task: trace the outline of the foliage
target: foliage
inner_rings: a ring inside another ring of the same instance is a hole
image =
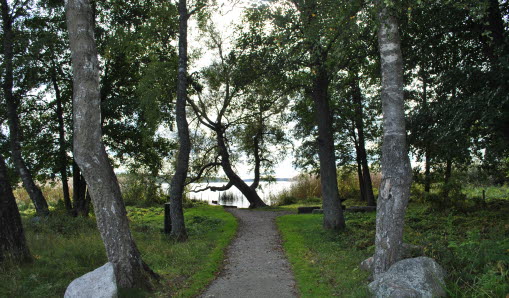
[[[155,285],[154,293],[134,292],[138,296],[149,296],[166,297],[171,296],[194,297],[214,278],[221,265],[226,247],[233,237],[237,226],[235,219],[220,207],[203,206],[186,210],[186,223],[190,238],[187,243],[175,243],[162,233],[163,208],[141,208],[127,207],[134,238],[148,265],[163,277],[160,283]],[[24,215],[24,222],[28,243],[35,260],[32,264],[0,269],[0,297],[49,297],[62,296],[68,284],[74,279],[104,264],[106,260],[104,249],[93,218],[72,218],[65,215],[58,215],[43,219]]]
[[[162,190],[160,179],[144,172],[139,171],[125,174],[119,176],[119,182],[121,189],[123,198],[126,205],[137,206],[141,206],[160,205],[167,201],[167,197]]]

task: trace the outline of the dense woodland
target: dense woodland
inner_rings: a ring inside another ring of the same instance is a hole
[[[324,210],[322,228],[336,234],[354,228],[342,212],[342,201],[377,207],[376,232],[387,236],[383,238],[370,235],[375,258],[374,278],[402,257],[400,251],[386,251],[403,243],[404,215],[409,200],[430,207],[433,212],[470,212],[507,209],[509,172],[509,2],[505,0],[385,0],[381,1],[295,0],[246,1],[237,3],[207,1],[125,0],[86,1],[32,0],[2,0],[0,123],[0,265],[37,261],[26,242],[22,226],[29,225],[29,236],[35,233],[33,219],[55,221],[57,217],[87,227],[88,216],[95,220],[109,261],[113,263],[120,287],[151,289],[154,282],[161,280],[161,273],[142,258],[143,252],[135,244],[137,224],[130,206],[155,207],[171,200],[172,241],[191,243],[203,214],[185,217],[192,203],[185,198],[192,182],[205,182],[219,177],[225,182],[222,187],[208,186],[201,190],[225,191],[235,186],[255,209],[267,207],[257,191],[261,181],[273,178],[275,168],[290,151],[295,157],[294,164],[302,173],[293,189],[279,196],[279,205],[322,202]],[[217,20],[229,5],[243,7],[239,20],[225,32]],[[472,188],[506,190],[500,201],[490,201],[485,192],[469,195]],[[508,252],[490,268],[499,268],[504,281],[509,277]],[[312,194],[295,191],[300,183],[313,180],[320,190]],[[246,184],[236,169],[247,162],[254,181]],[[171,185],[167,194],[160,189],[163,181]],[[508,236],[507,221],[500,237]],[[122,169],[118,179],[113,169]]]

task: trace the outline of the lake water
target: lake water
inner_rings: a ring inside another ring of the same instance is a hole
[[[228,191],[213,191],[209,190],[198,192],[194,192],[190,191],[188,195],[192,199],[205,201],[212,205],[212,201],[217,201],[219,205],[226,205],[235,206],[239,208],[249,208],[249,202],[235,186],[232,186]],[[271,205],[271,198],[277,195],[284,190],[289,188],[292,183],[292,181],[278,179],[280,180],[273,182],[267,182],[261,181],[257,189],[257,193],[266,204]],[[225,182],[216,182],[212,183],[192,183],[190,186],[190,190],[195,190],[204,188],[208,185],[217,187],[225,185]],[[220,196],[225,193],[231,194],[233,198],[233,201],[227,201],[227,202],[220,200]],[[168,184],[164,183],[162,186],[166,191],[168,188]],[[251,181],[245,181],[250,185]]]

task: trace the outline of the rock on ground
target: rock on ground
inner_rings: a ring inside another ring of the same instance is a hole
[[[412,258],[419,257],[424,255],[424,248],[421,246],[411,244],[403,243],[403,246],[402,259]],[[362,262],[361,262],[360,266],[361,270],[367,271],[368,272],[372,272],[373,270],[374,257],[370,257]]]
[[[279,212],[243,210],[239,209],[228,209],[239,221],[239,227],[238,234],[228,249],[226,265],[217,279],[211,285],[201,297],[263,298],[278,297],[276,298],[297,297],[293,275],[281,245],[281,240],[275,222],[275,218],[283,213]]]
[[[76,279],[70,283],[65,293],[64,298],[88,298],[92,297],[97,298],[106,298],[117,297],[117,284],[112,263],[108,263]]]
[[[376,297],[430,297],[445,297],[446,293],[443,287],[446,273],[440,265],[432,259],[427,257],[417,257],[419,258],[405,259],[396,263],[386,272],[377,276],[376,280],[369,284],[369,288]]]

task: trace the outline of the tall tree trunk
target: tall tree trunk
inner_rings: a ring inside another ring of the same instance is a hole
[[[31,257],[28,247],[27,248],[25,237],[19,212],[9,181],[5,163],[2,155],[0,155],[0,265],[8,262],[19,263],[30,261]]]
[[[7,113],[10,135],[10,142],[12,154],[12,158],[17,171],[22,179],[23,185],[30,197],[35,207],[37,214],[41,216],[45,216],[49,214],[48,205],[40,189],[35,183],[31,174],[22,156],[20,135],[19,118],[17,113],[19,101],[13,94],[13,57],[14,55],[13,50],[14,36],[12,26],[14,21],[9,8],[7,0],[1,0],[3,27],[3,43],[4,76],[2,84],[5,99],[7,107]]]
[[[261,177],[260,172],[261,166],[260,145],[260,140],[262,136],[261,132],[261,128],[260,127],[260,132],[257,133],[253,140],[254,159],[255,163],[254,172],[254,178],[253,182],[250,186],[251,189],[256,190],[259,185],[260,179]]]
[[[355,104],[355,125],[357,130],[358,136],[358,154],[362,168],[362,175],[363,181],[364,193],[368,206],[376,206],[376,204],[373,191],[372,184],[365,146],[364,123],[364,115],[363,110],[362,95],[358,80],[355,80],[352,86],[354,91],[353,93],[353,97]]]
[[[431,162],[430,151],[428,147],[425,152],[425,177],[424,190],[427,194],[428,193],[430,192],[431,184]]]
[[[326,229],[337,230],[345,228],[345,222],[341,205],[337,181],[336,161],[334,147],[334,141],[332,127],[332,116],[330,111],[328,93],[329,79],[323,64],[316,68],[316,76],[313,83],[313,88],[311,94],[315,107],[315,117],[318,128],[318,142],[320,166],[320,174],[324,215],[323,227]]]
[[[381,94],[383,117],[382,173],[382,179],[377,207],[376,230],[374,264],[374,278],[376,279],[378,275],[388,270],[390,266],[401,259],[402,253],[404,218],[409,197],[412,174],[407,150],[404,107],[403,78],[403,63],[397,19],[391,10],[385,6],[384,1],[378,1],[380,25],[378,35],[379,50],[381,58],[382,88]]]
[[[73,214],[73,209],[70,196],[68,184],[67,165],[67,152],[65,142],[65,127],[63,113],[63,102],[61,96],[60,89],[58,85],[56,74],[56,70],[53,68],[51,77],[53,86],[55,92],[56,106],[57,106],[56,113],[57,118],[58,122],[58,130],[59,136],[58,140],[59,146],[58,155],[58,165],[61,176],[61,180],[64,199],[64,204],[66,209],[68,213]],[[51,65],[55,68],[57,65]]]
[[[85,180],[81,173],[77,164],[73,158],[73,190],[74,214],[77,216],[88,217],[89,213],[90,200],[87,197],[87,188]]]
[[[429,193],[430,192],[431,182],[431,171],[430,173],[431,165],[431,154],[429,146],[429,142],[428,138],[426,138],[425,143],[425,179],[424,188],[425,192]],[[424,108],[426,112],[428,111],[427,94],[427,80],[426,76],[422,75],[423,87],[423,102]]]
[[[360,200],[364,202],[365,201],[367,200],[366,197],[364,182],[364,180],[362,170],[362,165],[359,156],[358,150],[358,146],[356,144],[356,152],[357,158],[356,156],[357,170],[358,178],[359,182],[360,196]]]
[[[142,287],[148,287],[150,274],[154,274],[143,261],[130,232],[128,218],[118,182],[110,163],[102,141],[99,75],[100,70],[97,51],[92,24],[92,13],[89,0],[68,0],[66,4],[66,17],[69,34],[73,72],[73,117],[74,133],[73,138],[75,159],[81,169],[89,187],[99,230],[106,249],[108,260],[113,264],[118,285],[123,288]]]
[[[450,189],[449,184],[452,174],[452,161],[449,157],[446,161],[446,166],[444,178],[444,188],[443,195],[444,199],[448,199],[449,197],[449,191]]]
[[[216,138],[218,146],[219,153],[221,157],[221,165],[223,170],[229,179],[231,184],[233,184],[245,197],[250,203],[249,208],[254,208],[263,207],[267,206],[259,196],[256,191],[245,183],[234,171],[231,165],[230,160],[230,156],[226,146],[223,133],[224,133],[224,129],[221,125],[220,127],[216,129]]]
[[[171,181],[170,196],[171,207],[170,212],[172,227],[170,236],[182,242],[187,239],[182,204],[183,193],[189,165],[189,156],[191,148],[188,125],[186,117],[187,83],[187,26],[188,16],[186,0],[179,0],[178,8],[179,14],[179,50],[177,94],[176,105],[176,118],[179,140],[179,150],[177,158],[177,163],[175,173]]]

